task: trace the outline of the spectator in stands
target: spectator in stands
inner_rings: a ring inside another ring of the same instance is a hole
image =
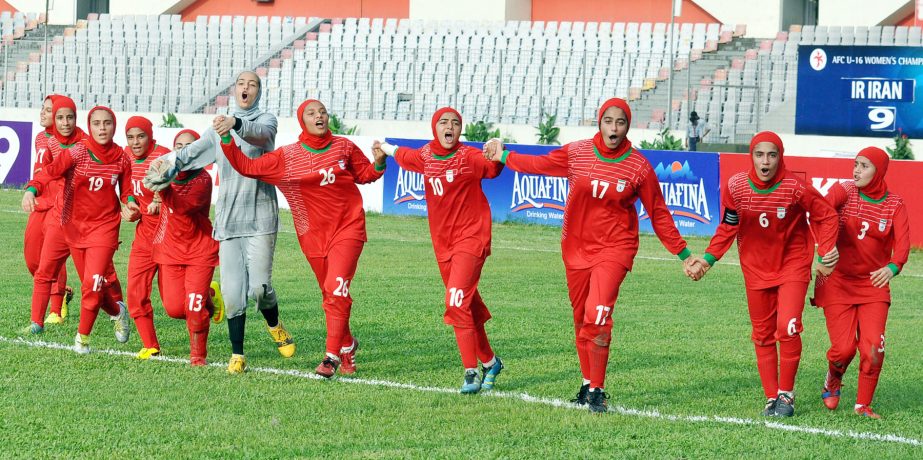
[[[266,182],[242,176],[229,164],[221,148],[221,136],[230,135],[248,158],[257,158],[273,150],[278,124],[276,117],[259,107],[262,89],[260,78],[254,72],[244,71],[238,75],[234,89],[236,105],[229,116],[219,115],[213,120],[213,126],[204,131],[201,138],[153,163],[143,183],[151,190],[164,190],[178,172],[200,169],[214,162],[218,167],[217,174],[221,182],[215,207],[214,238],[219,241],[219,263],[221,278],[220,292],[215,295],[223,297],[227,315],[232,354],[228,367],[228,374],[242,374],[246,368],[244,349],[245,314],[249,299],[254,299],[265,319],[270,335],[284,358],[295,354],[295,345],[292,337],[279,321],[278,302],[271,281],[273,257],[279,223],[276,189]]]
[[[687,142],[686,146],[689,151],[697,151],[697,147],[699,143],[710,131],[706,122],[700,122],[700,119],[696,111],[691,111],[689,119],[690,122],[687,126],[687,134],[686,136]]]

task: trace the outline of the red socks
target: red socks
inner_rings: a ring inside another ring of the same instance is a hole
[[[779,389],[785,391],[793,391],[802,351],[802,341],[800,335],[796,335],[789,340],[779,342],[780,367],[779,374]]]
[[[156,335],[153,318],[153,314],[145,315],[134,318],[135,325],[144,348],[155,348],[160,350],[160,345]]]
[[[464,328],[455,326],[454,330],[463,366],[466,369],[476,369],[478,364],[477,335],[474,328]]]
[[[484,325],[483,323],[475,326],[474,330],[476,335],[477,343],[477,355],[480,362],[487,363],[494,359],[494,353],[488,339]]]
[[[777,366],[777,353],[775,344],[766,346],[755,345],[758,373],[767,398],[774,398],[778,395],[779,386]]]
[[[607,367],[610,348],[607,346],[602,346],[592,341],[585,341],[585,349],[588,356],[590,375],[590,388],[604,388]]]
[[[334,318],[328,315],[327,320],[327,325],[326,352],[331,354],[334,356],[338,356],[344,337],[344,333],[348,328],[348,319]]]

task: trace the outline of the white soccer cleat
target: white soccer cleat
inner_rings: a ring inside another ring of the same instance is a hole
[[[129,340],[130,334],[130,318],[125,303],[121,301],[117,302],[119,306],[120,310],[119,315],[112,317],[114,322],[114,332],[116,340],[121,343],[125,343]]]
[[[90,354],[89,337],[90,336],[81,334],[78,332],[75,338],[74,347],[74,351],[79,354]]]

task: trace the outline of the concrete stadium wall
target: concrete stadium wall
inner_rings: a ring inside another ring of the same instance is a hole
[[[374,17],[405,18],[409,17],[409,7],[408,0],[339,0],[332,2],[320,2],[297,0],[276,0],[270,4],[253,2],[253,0],[197,0],[190,6],[182,11],[183,21],[195,20],[196,15],[244,15],[287,16],[346,17]],[[439,5],[443,2],[432,2]]]
[[[828,0],[818,3],[818,25],[831,26],[871,26],[895,24],[914,12],[914,2],[903,0],[878,0],[874,1],[860,0],[840,0],[832,1]]]
[[[532,0],[532,21],[593,21],[616,22],[662,22],[669,23],[672,10],[672,0],[650,0],[644,1],[622,0]],[[705,23],[720,22],[715,15],[696,3],[702,3],[690,0],[683,0],[681,15],[675,19],[677,23]]]

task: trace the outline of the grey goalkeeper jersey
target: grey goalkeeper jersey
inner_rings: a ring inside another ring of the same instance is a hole
[[[217,163],[218,179],[218,191],[213,228],[213,239],[220,241],[233,238],[276,233],[279,227],[279,217],[278,202],[275,187],[258,180],[241,176],[228,162],[222,151],[220,138],[212,128],[208,128],[200,139],[175,152],[175,167],[177,171],[197,169],[203,168],[213,163]],[[244,154],[250,158],[256,158],[274,149],[274,141],[278,126],[276,116],[263,111],[253,122],[242,118],[240,131],[231,130],[232,136]]]

